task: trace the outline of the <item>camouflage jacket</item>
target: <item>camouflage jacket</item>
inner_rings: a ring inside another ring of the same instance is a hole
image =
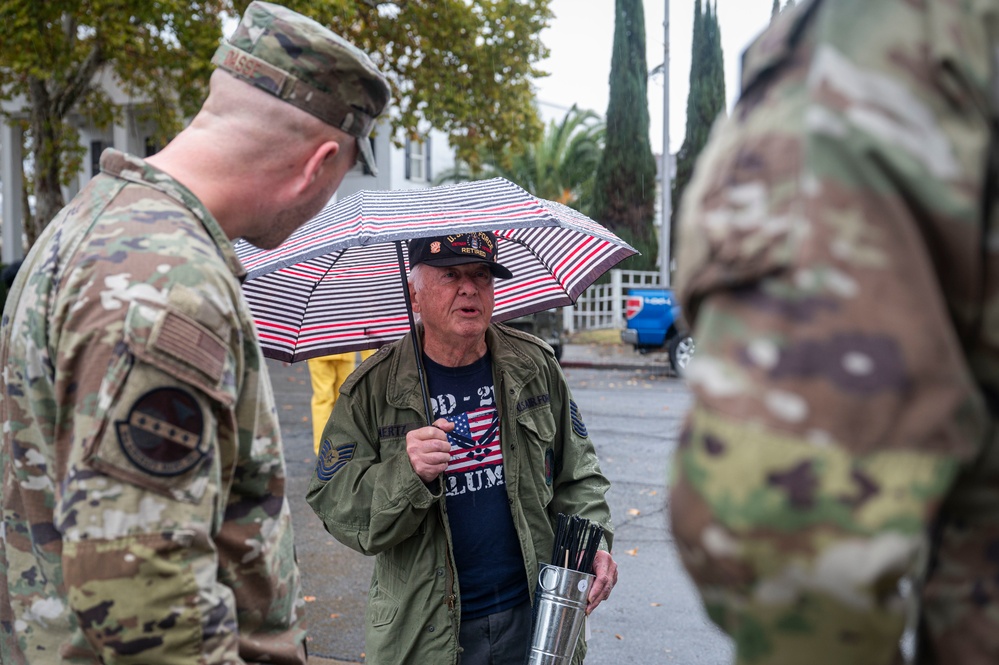
[[[914,450],[964,461],[976,455],[988,419],[985,401],[999,414],[999,327],[992,324],[999,297],[999,270],[994,205],[987,225],[981,201],[996,197],[995,175],[986,175],[998,94],[994,64],[996,2],[986,2],[971,12],[964,3],[830,2],[807,0],[782,17],[747,50],[743,60],[742,94],[732,117],[717,124],[680,206],[679,283],[685,313],[693,323],[699,349],[687,377],[698,398],[695,415],[709,411],[799,437],[834,441],[855,453]],[[886,40],[877,26],[898,25]]]
[[[243,270],[215,219],[185,187],[137,159],[109,150],[101,158],[102,171],[49,225],[22,267],[4,311],[0,339],[3,435],[2,538],[0,542],[0,659],[3,663],[46,662],[184,663],[305,662],[304,633],[281,441],[271,388],[250,315],[239,287]]]
[[[346,546],[376,558],[366,616],[366,659],[373,665],[411,663],[441,665],[457,663],[460,598],[443,490],[431,491],[414,472],[406,451],[406,432],[424,426],[424,411],[411,336],[406,336],[365,361],[345,382],[324,433],[316,470],[307,499],[330,533]],[[610,510],[605,498],[610,483],[600,471],[595,449],[551,348],[534,337],[505,326],[492,325],[487,332],[500,425],[504,477],[532,598],[540,564],[550,562],[554,538],[553,522],[557,513],[577,514],[603,525],[608,546],[613,539]],[[573,663],[583,662],[585,643],[576,648]]]

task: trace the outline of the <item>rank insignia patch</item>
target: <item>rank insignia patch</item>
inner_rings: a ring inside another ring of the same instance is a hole
[[[570,400],[570,411],[573,430],[579,436],[585,438],[588,436],[588,432],[579,412],[577,404],[572,400]]]
[[[349,443],[343,444],[334,448],[331,440],[327,438],[322,441],[317,461],[316,474],[317,478],[322,482],[328,482],[352,457],[356,448],[356,443]]]
[[[177,476],[191,469],[205,456],[206,451],[202,449],[204,426],[204,418],[201,407],[192,394],[179,388],[157,388],[142,395],[132,405],[127,420],[115,422],[119,442],[124,453],[135,466],[150,474],[158,476]]]

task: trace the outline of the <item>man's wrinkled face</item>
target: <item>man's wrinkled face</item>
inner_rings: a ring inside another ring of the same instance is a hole
[[[423,266],[422,280],[411,288],[414,311],[420,314],[427,338],[446,343],[483,339],[494,309],[494,277],[488,266],[484,262],[445,267]]]

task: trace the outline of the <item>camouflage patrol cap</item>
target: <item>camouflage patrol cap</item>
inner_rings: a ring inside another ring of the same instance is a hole
[[[242,80],[268,92],[357,138],[360,156],[373,173],[377,173],[369,139],[376,118],[382,113],[390,98],[390,89],[386,79],[365,53],[317,22],[282,6],[254,0],[248,7],[231,38],[219,47],[211,62]]]

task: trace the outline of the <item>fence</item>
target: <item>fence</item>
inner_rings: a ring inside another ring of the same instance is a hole
[[[610,271],[611,282],[591,285],[578,299],[574,307],[563,307],[563,325],[565,332],[571,334],[580,330],[605,329],[619,329],[625,326],[624,312],[626,292],[627,288],[660,288],[660,275],[658,271],[642,271],[614,269]]]

